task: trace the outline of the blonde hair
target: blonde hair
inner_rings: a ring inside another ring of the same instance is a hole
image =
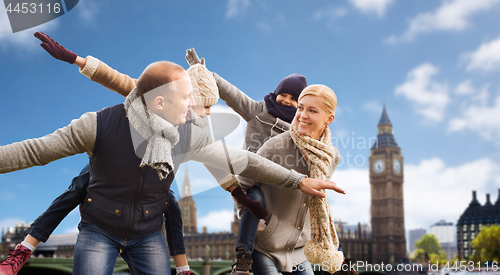
[[[310,95],[318,96],[320,99],[326,112],[330,115],[333,114],[334,116],[337,103],[337,98],[335,93],[328,87],[324,85],[318,84],[314,84],[316,85],[311,85],[306,87],[301,93],[299,97],[298,102],[305,96]]]

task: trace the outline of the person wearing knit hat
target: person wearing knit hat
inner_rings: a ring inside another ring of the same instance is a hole
[[[289,123],[291,122],[296,112],[297,108],[297,100],[302,90],[307,87],[307,83],[306,79],[303,75],[299,74],[291,74],[280,81],[274,92],[267,95],[264,98],[268,111],[273,117],[279,118]]]
[[[231,108],[240,115],[247,123],[244,148],[249,151],[253,152],[257,152],[266,141],[290,129],[290,125],[297,110],[297,101],[303,89],[307,87],[307,80],[302,74],[291,74],[281,80],[273,92],[266,95],[263,101],[259,102],[255,101],[217,74],[213,73],[215,79],[219,90],[219,94],[222,100]],[[237,243],[235,245],[237,260],[233,266],[232,275],[248,275],[252,264],[251,255],[254,249],[254,243],[259,219],[244,210],[241,214],[239,230]],[[246,191],[249,198],[260,203],[264,206],[264,196],[258,186],[254,186]],[[199,59],[194,49],[192,48],[187,51],[186,59],[191,66],[198,64],[205,64],[205,59]]]

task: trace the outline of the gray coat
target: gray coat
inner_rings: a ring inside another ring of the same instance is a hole
[[[309,202],[310,196],[303,193],[298,189],[287,189],[272,185],[262,183],[252,180],[240,177],[240,183],[245,191],[258,184],[264,195],[266,207],[269,214],[266,220],[266,226],[264,230],[257,233],[256,240],[254,244],[256,250],[271,258],[276,264],[279,270],[283,272],[292,272],[292,267],[307,260],[304,254],[304,246],[310,238],[311,232],[309,210]],[[290,135],[289,130],[270,139],[258,150],[257,154],[269,159],[288,169],[293,169],[300,173],[310,175],[309,167],[299,150],[295,145]],[[340,159],[340,155],[336,149],[336,156],[330,168],[328,178],[330,178]]]
[[[247,126],[245,136],[245,143],[243,148],[251,152],[256,152],[268,139],[284,132],[290,129],[290,124],[287,122],[275,117],[268,113],[267,107],[264,101],[258,102],[253,100],[233,85],[215,73],[213,74],[218,86],[220,98],[231,108],[237,113],[247,122]]]

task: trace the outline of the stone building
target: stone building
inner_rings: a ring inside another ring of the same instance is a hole
[[[23,241],[25,237],[28,234],[24,231],[30,226],[26,225],[23,221],[19,224],[16,223],[14,227],[10,227],[5,230],[2,227],[2,231],[0,247],[0,255],[2,255],[6,253],[6,251],[14,249],[17,244]]]
[[[500,190],[495,204],[492,204],[490,200],[490,194],[486,194],[486,202],[483,206],[479,203],[476,197],[476,191],[472,191],[472,200],[469,205],[460,217],[457,223],[457,248],[458,258],[468,260],[471,255],[475,252],[471,245],[472,240],[476,237],[483,226],[495,225],[499,225],[500,207]]]

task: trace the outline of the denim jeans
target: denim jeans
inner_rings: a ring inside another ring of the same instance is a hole
[[[252,254],[253,263],[252,266],[252,270],[253,274],[258,275],[279,275],[276,265],[272,259],[263,254],[258,251],[254,251]],[[286,272],[280,271],[283,275],[287,274],[300,275],[315,275],[310,264],[307,260],[295,266],[294,266],[292,272]]]
[[[73,275],[112,275],[118,255],[120,255],[127,263],[132,274],[150,275],[167,274],[171,274],[168,252],[164,235],[162,229],[141,238],[128,241],[123,240],[106,233],[89,222],[82,220],[77,228],[80,230],[75,248],[75,253],[73,261]]]
[[[62,220],[85,199],[90,178],[89,163],[82,170],[79,175],[73,179],[71,184],[68,189],[52,202],[48,209],[35,220],[26,231],[29,234],[39,241],[46,242],[49,237]],[[175,197],[174,193],[170,189],[169,200],[169,206],[164,214],[165,218],[165,223],[167,234],[167,240],[171,255],[185,254],[185,248],[183,236],[183,228],[181,210]]]
[[[238,237],[237,242],[235,246],[235,251],[238,247],[242,247],[246,252],[251,254],[254,249],[254,240],[255,242],[257,228],[260,220],[251,214],[248,210],[244,209],[241,216],[240,220]],[[265,200],[264,196],[262,192],[258,186],[253,186],[252,188],[247,190],[247,196],[251,199],[260,202],[263,207],[265,207]]]

